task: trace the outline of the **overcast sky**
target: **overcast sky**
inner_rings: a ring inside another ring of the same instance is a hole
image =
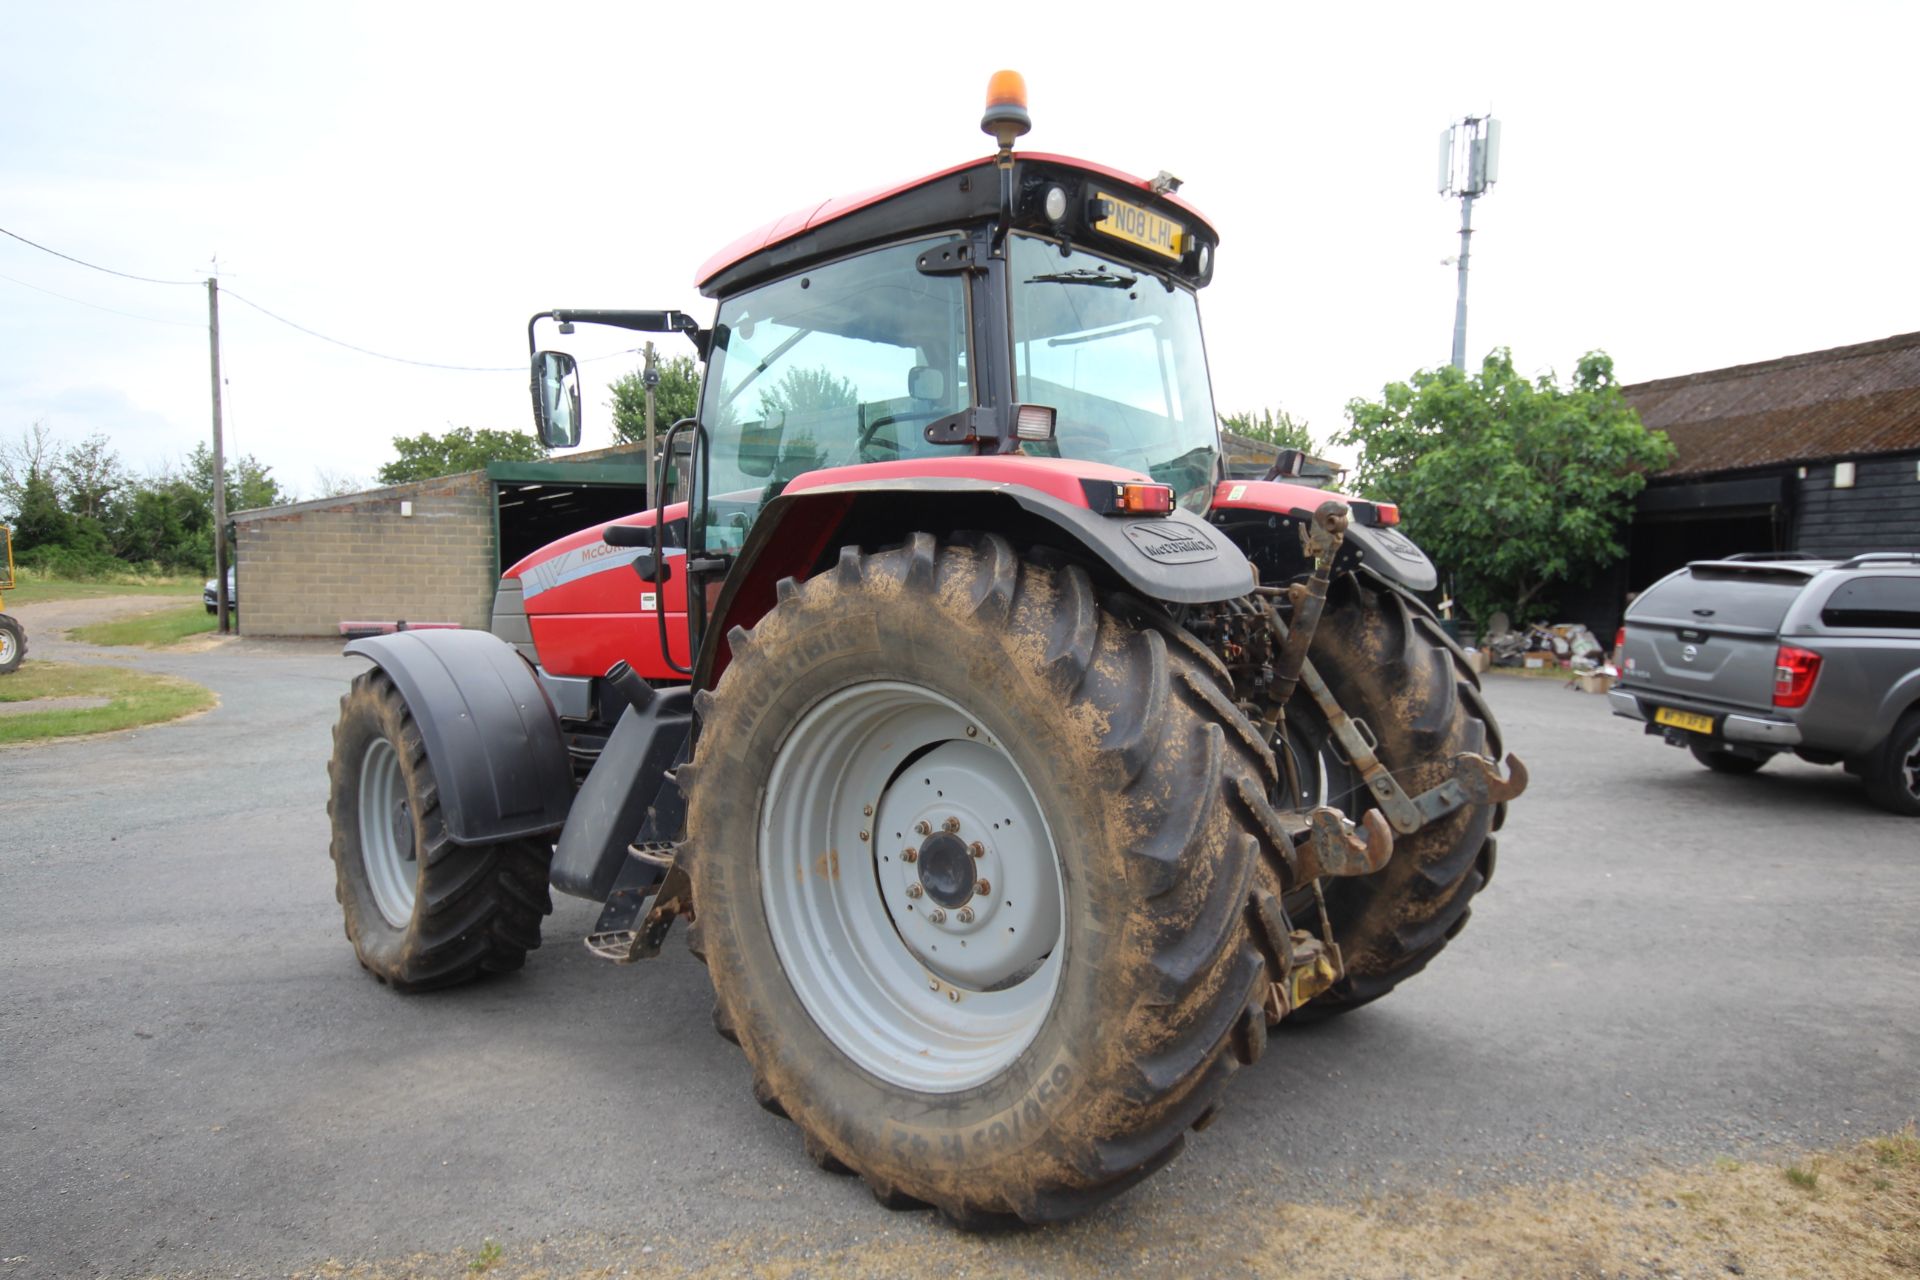
[[[546,307],[678,307],[711,318],[691,279],[708,253],[762,222],[820,198],[915,176],[988,151],[977,125],[987,75],[1004,64],[1027,75],[1035,127],[1024,143],[1149,175],[1169,168],[1223,234],[1215,285],[1201,295],[1219,407],[1285,406],[1324,435],[1340,427],[1344,403],[1450,356],[1459,205],[1435,194],[1436,136],[1450,119],[1491,110],[1505,125],[1501,183],[1475,210],[1468,359],[1506,344],[1523,370],[1568,370],[1585,350],[1605,348],[1630,382],[1920,330],[1920,132],[1912,59],[1920,44],[1920,5],[1100,5],[992,7],[800,4],[126,4],[0,0],[0,227],[121,272],[201,280],[217,254],[223,286],[312,330],[395,356],[514,372],[439,372],[333,348],[226,298],[221,317],[230,451],[255,453],[297,492],[314,493],[319,471],[370,478],[396,436],[463,425],[528,429],[524,322]],[[210,431],[205,289],[122,281],[0,237],[0,432],[11,438],[39,419],[68,441],[103,431],[136,469],[175,462]],[[635,363],[624,356],[588,364],[588,445],[609,439],[604,384]],[[571,347],[582,358],[618,351],[630,337],[582,330]]]

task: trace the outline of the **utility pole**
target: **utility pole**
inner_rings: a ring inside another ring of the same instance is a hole
[[[645,390],[645,454],[647,470],[646,498],[649,505],[658,505],[655,456],[656,438],[656,391],[660,381],[654,344],[649,340],[644,347],[643,385]]]
[[[1440,136],[1438,190],[1443,197],[1457,196],[1462,200],[1461,240],[1457,263],[1458,290],[1451,358],[1452,366],[1465,372],[1467,301],[1472,209],[1475,198],[1486,193],[1497,181],[1501,123],[1490,116],[1466,118],[1448,127]]]
[[[218,629],[221,634],[230,634],[230,604],[227,587],[226,506],[224,462],[217,276],[210,276],[206,282],[208,292],[213,434],[213,505],[216,599]]]

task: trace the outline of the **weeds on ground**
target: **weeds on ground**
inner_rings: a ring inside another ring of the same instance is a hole
[[[467,1263],[468,1273],[481,1274],[492,1269],[504,1256],[504,1249],[493,1239],[486,1239],[474,1258]]]

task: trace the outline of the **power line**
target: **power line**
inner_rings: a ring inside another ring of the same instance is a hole
[[[323,334],[283,317],[231,290],[221,290],[223,294],[287,326],[317,339],[369,356],[412,366],[454,371],[500,373],[505,372],[524,372],[524,366],[463,366],[424,361],[395,356],[376,351]]]
[[[0,226],[0,233],[42,251],[93,270],[120,277],[141,282],[168,285],[198,286],[204,282],[199,280],[170,280],[147,277],[98,265],[51,248]]]
[[[197,328],[201,327],[200,323],[167,319],[118,310],[43,288],[1,273],[0,279],[25,288],[93,309],[129,318],[165,325]]]
[[[387,354],[323,334],[276,313],[229,289],[221,289],[225,295],[289,327],[314,338],[364,355],[410,366],[449,371],[495,373],[522,372],[525,366],[467,366],[424,361]],[[163,280],[120,271],[98,265],[51,248],[0,226],[0,233],[49,254],[91,269],[127,279],[154,284],[202,286],[205,280]],[[198,328],[197,323],[169,320],[116,310],[32,285],[9,276],[0,275],[0,279],[71,302],[113,314],[157,323]],[[581,360],[582,364],[628,355],[633,351],[624,350]]]

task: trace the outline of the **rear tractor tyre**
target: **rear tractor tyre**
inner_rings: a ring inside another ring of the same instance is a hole
[[[389,676],[376,668],[358,676],[342,701],[329,768],[331,852],[346,932],[364,968],[395,989],[409,992],[456,985],[485,973],[516,970],[539,944],[541,918],[552,909],[547,883],[551,846],[538,840],[516,840],[481,846],[458,846],[447,837],[434,770],[415,720]]]
[[[1709,741],[1696,738],[1688,742],[1688,749],[1697,762],[1714,772],[1734,776],[1752,775],[1765,765],[1764,759],[1735,753],[1712,745]]]
[[[964,1226],[1065,1219],[1113,1197],[1174,1157],[1244,1058],[1266,973],[1247,920],[1259,847],[1236,801],[1244,787],[1263,797],[1274,778],[1271,760],[1193,660],[1102,608],[1084,571],[1027,561],[999,536],[944,547],[920,533],[902,547],[867,556],[846,548],[837,567],[800,584],[781,583],[780,603],[749,632],[731,633],[732,660],[713,695],[698,700],[703,724],[695,761],[681,773],[690,795],[687,846],[698,938],[715,986],[718,1025],[748,1056],[761,1105],[796,1122],[816,1164],[861,1175],[887,1206],[933,1205]]]
[[[1920,816],[1920,708],[1906,712],[1884,744],[1879,748],[1863,776],[1870,798],[1880,807],[1905,816]]]
[[[0,614],[0,675],[8,674],[17,669],[24,660],[27,646],[24,629],[17,620],[9,615]]]
[[[1481,694],[1477,673],[1424,607],[1389,589],[1349,576],[1336,581],[1313,641],[1310,657],[1346,714],[1365,723],[1378,742],[1377,756],[1408,795],[1418,795],[1448,780],[1456,756],[1467,752],[1502,758],[1500,731]],[[1346,977],[1287,1018],[1290,1025],[1310,1024],[1376,1001],[1425,968],[1466,925],[1471,901],[1492,876],[1502,806],[1469,805],[1396,840],[1391,861],[1375,875],[1321,881],[1329,922],[1345,963]],[[1299,803],[1333,805],[1356,821],[1375,803],[1363,780],[1330,741],[1330,731],[1304,690],[1289,703],[1290,747],[1303,788]],[[1295,893],[1286,902],[1295,924],[1317,928],[1317,908],[1310,893]]]

